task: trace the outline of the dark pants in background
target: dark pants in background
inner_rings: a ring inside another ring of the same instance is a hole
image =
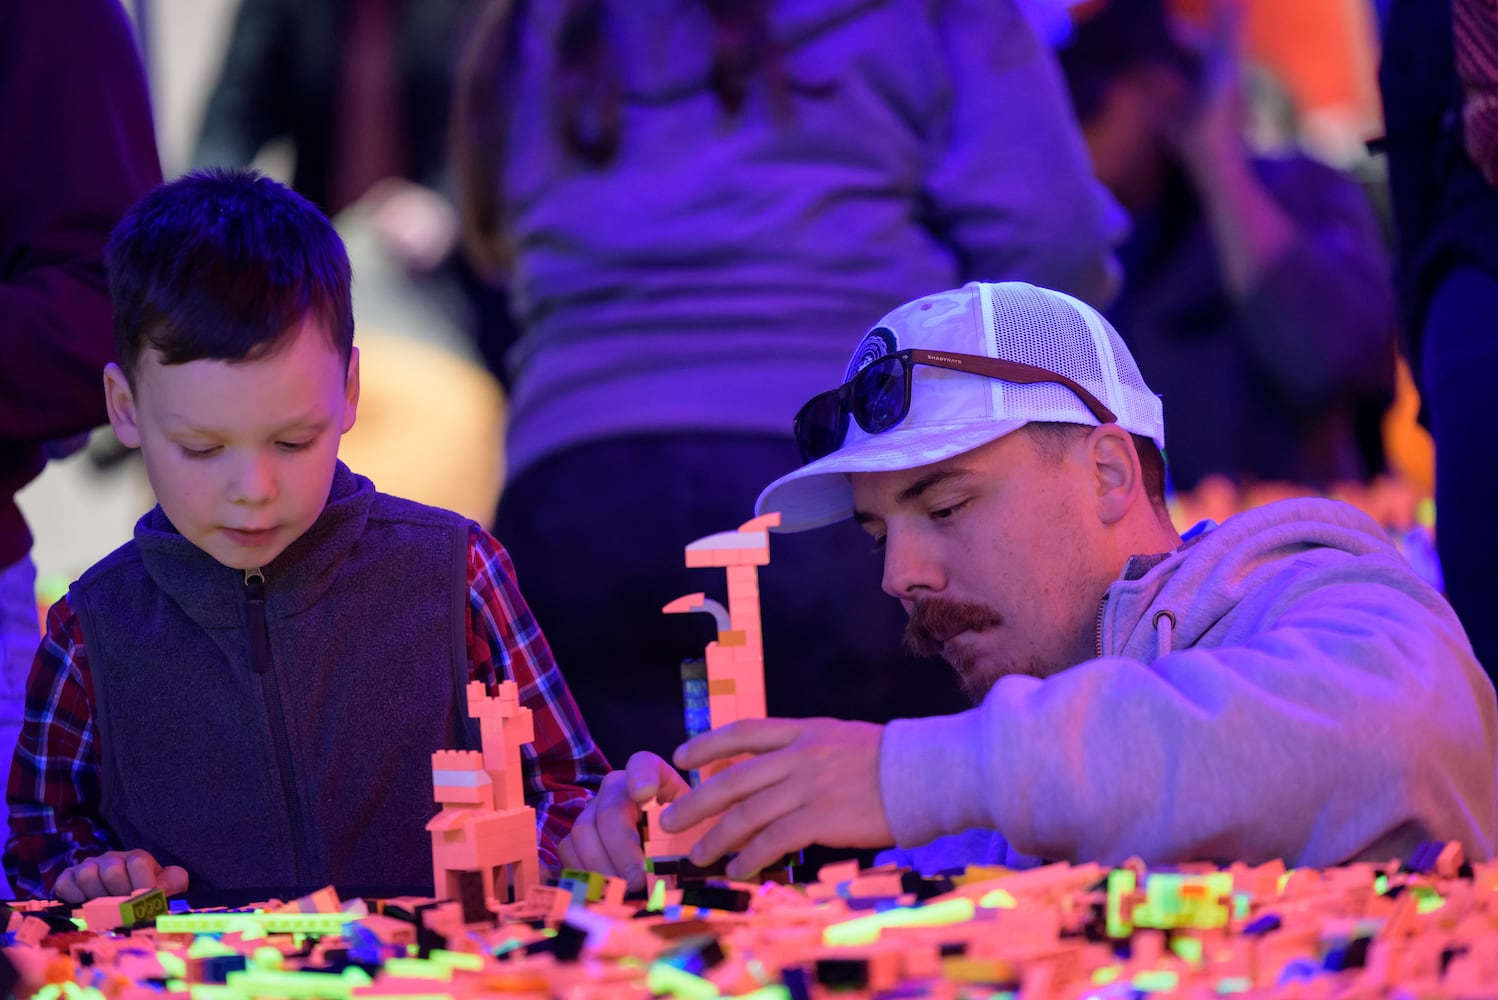
[[[726,577],[720,568],[685,568],[684,547],[702,536],[735,529],[753,516],[753,504],[762,488],[800,462],[790,439],[705,435],[618,439],[579,447],[532,467],[504,489],[494,533],[513,556],[521,592],[539,621],[593,736],[613,766],[621,768],[632,752],[649,749],[667,758],[684,737],[680,662],[699,656],[717,628],[707,614],[663,615],[660,608],[675,598],[699,591],[727,606]],[[938,660],[914,660],[901,651],[905,615],[898,602],[881,591],[882,561],[867,535],[850,521],[804,533],[771,534],[769,566],[759,568],[768,712],[772,716],[827,716],[875,721],[959,711],[967,707],[948,666]]]
[[[1479,661],[1498,684],[1498,528],[1493,499],[1498,496],[1498,467],[1487,434],[1494,421],[1498,382],[1498,279],[1484,269],[1462,266],[1446,276],[1432,298],[1423,331],[1421,381],[1430,412],[1435,451],[1437,521],[1436,539],[1447,595],[1469,635]]]

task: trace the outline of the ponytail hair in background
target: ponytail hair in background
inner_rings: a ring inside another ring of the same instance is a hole
[[[464,245],[477,270],[492,280],[503,280],[509,269],[510,255],[504,239],[504,174],[510,113],[517,96],[519,41],[533,0],[488,0],[460,57],[454,102],[451,157],[457,181]],[[621,108],[627,97],[611,38],[608,4],[605,0],[538,0],[565,5],[557,55],[558,75],[553,119],[568,152],[591,167],[607,167],[616,157],[621,137]],[[777,114],[789,114],[789,85],[783,69],[782,52],[770,30],[770,0],[699,0],[713,25],[713,63],[703,86],[711,90],[726,114],[733,117],[743,109],[753,77],[762,73],[768,85],[771,104]]]

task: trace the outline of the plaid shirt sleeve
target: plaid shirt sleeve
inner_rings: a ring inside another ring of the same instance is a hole
[[[18,896],[47,898],[59,874],[83,859],[118,849],[98,813],[101,790],[94,700],[81,625],[66,596],[50,608],[46,633],[27,681],[24,720],[8,780],[7,795],[10,813],[10,830],[2,863]]]
[[[469,556],[468,644],[471,679],[491,685],[504,678],[516,681],[521,703],[533,711],[535,741],[521,747],[528,800],[536,809],[541,863],[553,871],[560,869],[557,847],[610,767],[592,738],[535,619],[520,594],[509,555],[495,538],[476,524],[470,529]]]

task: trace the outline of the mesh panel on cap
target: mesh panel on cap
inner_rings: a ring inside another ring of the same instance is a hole
[[[993,319],[990,334],[995,357],[1023,362],[1068,376],[1091,391],[1118,416],[1120,425],[1133,432],[1153,437],[1158,431],[1158,418],[1151,415],[1158,404],[1118,334],[1100,318],[1090,322],[1084,312],[1061,295],[1021,283],[988,284]],[[1082,420],[1093,422],[1084,404],[1068,388],[1052,383],[1029,386],[1005,385],[1004,394],[1015,394],[1010,406],[1022,405],[1033,419]]]

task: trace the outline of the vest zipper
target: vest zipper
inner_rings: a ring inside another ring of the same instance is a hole
[[[296,789],[292,765],[293,761],[281,697],[269,654],[268,631],[265,608],[265,576],[257,567],[244,572],[250,636],[251,665],[254,673],[260,677],[262,691],[267,707],[283,793],[291,829],[294,865],[299,888],[309,888],[312,881],[305,859],[311,854],[308,844],[306,819]]]

